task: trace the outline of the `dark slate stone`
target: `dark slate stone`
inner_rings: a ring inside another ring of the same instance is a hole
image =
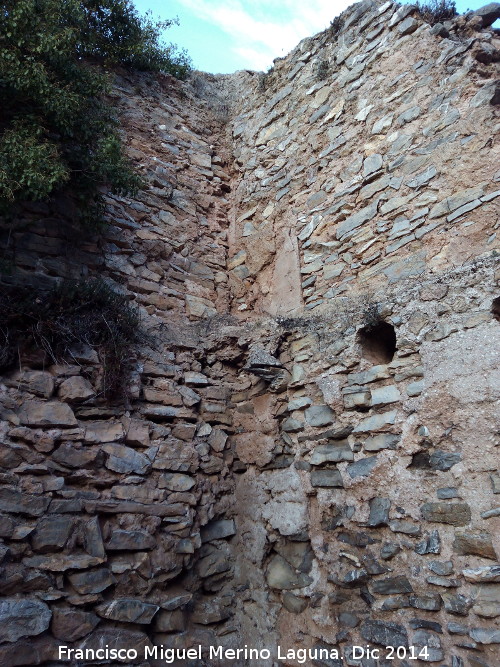
[[[0,601],[0,642],[14,642],[22,637],[38,635],[45,631],[49,626],[52,614],[48,606],[43,602],[37,600],[33,600],[12,598],[5,598]]]
[[[104,603],[95,608],[98,615],[106,619],[118,621],[126,623],[133,623],[149,625],[160,607],[158,605],[147,603],[137,599],[115,599]]]
[[[455,534],[455,539],[453,543],[453,548],[454,552],[460,555],[475,555],[494,560],[498,560],[498,558],[492,542],[492,537],[490,533],[486,531],[475,531],[477,532],[463,531],[465,532]]]
[[[410,595],[409,600],[411,606],[417,609],[428,611],[438,611],[441,607],[441,598],[439,594],[429,593],[431,594],[414,595]]]
[[[150,550],[156,546],[156,540],[153,536],[146,532],[141,530],[114,530],[110,538],[106,543],[106,550],[111,551],[135,551]]]
[[[422,515],[425,520],[433,522],[444,523],[455,526],[463,526],[469,523],[471,519],[471,510],[469,505],[465,503],[432,502],[422,505],[421,510]]]
[[[426,648],[427,656],[426,660],[433,663],[440,661],[444,659],[444,652],[443,652],[440,638],[435,634],[427,629],[419,629],[413,634],[412,643],[416,648],[418,653],[419,648]]]
[[[472,605],[472,600],[469,598],[461,594],[443,594],[442,597],[445,609],[447,612],[455,615],[464,616],[468,615],[468,613]]]
[[[294,461],[294,455],[286,455],[282,454],[277,456],[269,463],[262,468],[264,470],[283,469],[291,466]]]
[[[401,646],[408,647],[408,637],[404,626],[391,622],[386,622],[375,620],[369,620],[362,623],[360,629],[360,633],[364,640],[378,645],[387,646],[392,646],[396,647]]]
[[[359,618],[353,614],[348,612],[340,612],[338,620],[339,620],[339,624],[345,627],[354,628],[360,623]]]
[[[115,579],[109,570],[105,567],[96,569],[80,572],[69,575],[69,580],[71,584],[78,593],[84,595],[97,593],[101,592],[115,583]]]
[[[321,118],[325,115],[327,114],[331,107],[327,104],[326,104],[322,106],[311,115],[309,119],[309,123],[312,123]]]
[[[489,26],[493,24],[496,20],[500,18],[500,3],[496,2],[492,2],[472,12],[476,15],[481,17],[482,21],[482,27],[484,28]]]
[[[427,536],[415,546],[415,552],[421,555],[424,555],[430,553],[439,554],[441,550],[441,542],[439,533],[436,529]]]
[[[430,468],[435,470],[446,471],[450,469],[455,465],[460,462],[462,457],[460,453],[451,453],[445,452],[441,450],[437,450],[430,455],[429,462]]]
[[[207,542],[218,539],[224,539],[233,536],[236,532],[235,523],[233,519],[224,519],[222,520],[216,520],[212,521],[201,529],[201,536],[202,542]]]
[[[370,577],[367,571],[363,568],[360,568],[351,570],[341,577],[333,580],[339,585],[349,588],[359,587],[369,581]]]
[[[451,499],[459,497],[458,490],[456,487],[445,487],[437,489],[437,495],[438,499],[442,500]]]
[[[456,622],[451,622],[447,624],[447,628],[450,633],[453,634],[463,635],[467,635],[469,630],[468,627]]]
[[[447,576],[453,573],[453,565],[452,561],[432,561],[428,563],[428,565],[430,570],[436,574],[440,576]]]
[[[87,635],[97,626],[100,621],[99,617],[93,613],[71,608],[64,608],[54,607],[53,616],[51,626],[51,632],[56,638],[64,642],[71,642],[81,638]]]
[[[399,553],[401,551],[401,547],[398,543],[392,542],[385,542],[382,546],[380,554],[381,558],[385,560],[389,560]]]
[[[370,513],[368,521],[368,525],[371,527],[376,527],[382,525],[387,525],[389,518],[389,511],[391,504],[390,499],[385,497],[375,497],[370,502]]]
[[[25,514],[31,516],[41,516],[46,510],[50,502],[50,498],[30,495],[26,493],[12,489],[6,488],[0,489],[0,511]]]
[[[482,644],[500,644],[500,629],[497,627],[484,628],[483,627],[479,628],[474,628],[470,630],[469,635],[473,640]]]
[[[412,593],[413,589],[408,579],[404,576],[397,576],[394,577],[378,580],[372,582],[372,592],[385,595],[389,595],[405,593]]]
[[[373,456],[369,457],[363,458],[347,466],[347,471],[351,478],[364,477],[369,475],[376,465],[377,461],[377,456]]]
[[[360,590],[360,598],[365,602],[367,606],[371,608],[375,602],[376,600],[375,596],[372,595],[366,586],[362,586]]]
[[[414,618],[409,621],[409,624],[412,629],[428,629],[441,634],[443,633],[442,627],[439,623],[431,621],[424,619]]]
[[[321,526],[322,530],[327,531],[331,531],[339,526],[343,525],[344,519],[346,515],[346,507],[341,505],[333,504],[328,508],[328,513],[324,515],[321,521]]]
[[[351,531],[347,531],[338,534],[337,539],[341,542],[355,546],[363,548],[369,545],[375,544],[378,541],[373,538],[367,533],[363,531],[357,532]]]
[[[383,601],[381,606],[381,610],[386,611],[394,611],[400,609],[406,608],[410,607],[408,597],[407,595],[399,595],[397,596],[387,596]]]
[[[326,487],[341,488],[344,486],[341,474],[338,469],[322,469],[312,471],[311,476],[311,483],[313,487]]]
[[[389,571],[387,567],[378,562],[370,553],[363,555],[362,559],[363,565],[369,573],[371,575],[376,575],[383,574]]]
[[[72,530],[74,521],[72,517],[55,515],[41,519],[38,523],[35,531],[32,536],[32,545],[34,550],[40,552],[46,552],[61,549],[63,548]]]

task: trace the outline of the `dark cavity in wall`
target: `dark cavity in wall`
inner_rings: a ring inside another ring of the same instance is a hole
[[[492,302],[491,311],[493,318],[500,322],[500,297],[496,297]]]
[[[360,329],[358,333],[358,341],[361,347],[363,358],[375,364],[387,364],[392,360],[396,351],[396,334],[393,326],[385,322],[380,322]]]

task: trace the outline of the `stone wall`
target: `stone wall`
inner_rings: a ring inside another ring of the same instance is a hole
[[[20,351],[19,368],[4,375],[1,386],[0,587],[0,662],[4,665],[56,664],[57,646],[140,648],[136,664],[165,664],[165,660],[143,660],[143,645],[270,648],[272,660],[178,660],[178,665],[298,665],[293,657],[277,659],[277,649],[337,649],[345,660],[307,658],[306,664],[363,667],[433,663],[449,667],[495,667],[499,642],[500,469],[498,465],[499,325],[489,311],[499,295],[498,238],[498,37],[479,16],[462,17],[432,30],[411,7],[366,2],[350,7],[330,29],[303,42],[266,75],[243,71],[223,78],[198,73],[185,85],[168,78],[117,74],[113,91],[130,155],[148,184],[135,199],[107,197],[108,228],[90,238],[71,223],[72,200],[27,206],[5,235],[6,256],[15,270],[2,281],[41,285],[98,273],[139,307],[146,338],[132,362],[125,405],[103,400],[100,350],[77,348],[57,363],[40,353]],[[391,661],[355,658],[352,646],[427,646],[427,659]]]
[[[1,278],[4,283],[49,287],[62,279],[99,275],[139,308],[144,342],[131,363],[125,404],[103,399],[103,366],[98,351],[77,345],[60,361],[40,351],[19,350],[19,366],[1,378],[1,490],[0,663],[4,666],[54,663],[58,646],[132,648],[176,641],[176,632],[188,629],[188,615],[196,624],[190,633],[193,643],[217,643],[210,625],[228,619],[232,593],[226,541],[233,533],[231,458],[225,447],[232,416],[227,412],[229,386],[214,347],[209,358],[205,341],[211,328],[217,327],[217,313],[227,312],[226,240],[230,185],[227,149],[221,143],[220,123],[202,101],[173,79],[116,74],[113,96],[119,109],[129,154],[147,183],[135,200],[106,196],[108,225],[94,236],[72,224],[73,202],[67,197],[46,205],[28,205],[4,233],[5,256],[15,270]],[[144,663],[142,647],[137,663]]]

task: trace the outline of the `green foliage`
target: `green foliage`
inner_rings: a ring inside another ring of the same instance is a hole
[[[181,78],[189,72],[189,60],[185,53],[160,43],[160,32],[176,20],[154,23],[149,16],[141,17],[129,0],[1,0],[0,5],[0,96],[2,100],[0,111],[0,206],[4,211],[20,200],[42,200],[68,185],[85,206],[88,218],[97,212],[103,201],[98,188],[104,184],[116,193],[134,192],[141,183],[124,157],[113,111],[102,99],[107,89],[107,79],[95,65],[122,65],[130,68],[169,72]]]
[[[267,72],[260,72],[258,80],[258,88],[259,92],[265,92],[270,86],[272,82],[274,73],[275,73],[274,66],[270,66]]]
[[[434,25],[450,19],[457,15],[456,5],[453,0],[429,0],[429,2],[416,2],[416,6],[422,18],[431,25]]]
[[[341,15],[337,15],[330,23],[329,32],[332,37],[336,37],[340,32],[342,28],[344,23],[344,19]]]
[[[326,79],[329,73],[329,62],[323,59],[318,62],[316,66],[315,77],[317,81],[320,81]]]
[[[164,71],[184,80],[191,69],[191,61],[184,50],[178,50],[174,44],[166,45],[161,42],[161,32],[178,23],[177,19],[154,22],[150,12],[142,17],[129,0],[84,0],[83,7],[86,17],[86,27],[80,47],[81,56],[95,58],[107,63],[120,64],[141,70]]]
[[[71,360],[71,348],[79,344],[84,344],[98,350],[104,369],[103,393],[107,396],[115,396],[123,392],[124,382],[132,347],[141,337],[139,312],[130,303],[126,296],[116,293],[103,280],[93,279],[78,281],[66,280],[52,290],[43,292],[24,287],[3,287],[0,296],[0,372],[16,365],[24,350],[43,349],[51,361],[55,363],[65,358]]]

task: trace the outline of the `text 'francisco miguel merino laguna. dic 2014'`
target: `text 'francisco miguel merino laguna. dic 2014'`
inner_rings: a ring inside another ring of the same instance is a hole
[[[60,661],[87,660],[117,660],[131,663],[145,659],[163,660],[166,664],[171,664],[175,661],[183,661],[207,658],[213,660],[249,660],[261,660],[286,659],[295,661],[300,664],[310,663],[311,660],[344,660],[336,648],[286,649],[278,645],[275,650],[250,648],[246,645],[242,648],[229,648],[210,646],[205,648],[200,645],[190,648],[178,649],[168,648],[162,645],[158,646],[144,646],[141,650],[112,647],[106,646],[96,649],[84,648],[71,648],[67,646],[59,646],[59,653],[58,657]],[[350,657],[356,659],[370,658],[376,660],[382,658],[389,660],[406,658],[407,660],[428,659],[428,647],[404,646],[395,647],[387,646],[383,649],[366,646],[349,646]]]

